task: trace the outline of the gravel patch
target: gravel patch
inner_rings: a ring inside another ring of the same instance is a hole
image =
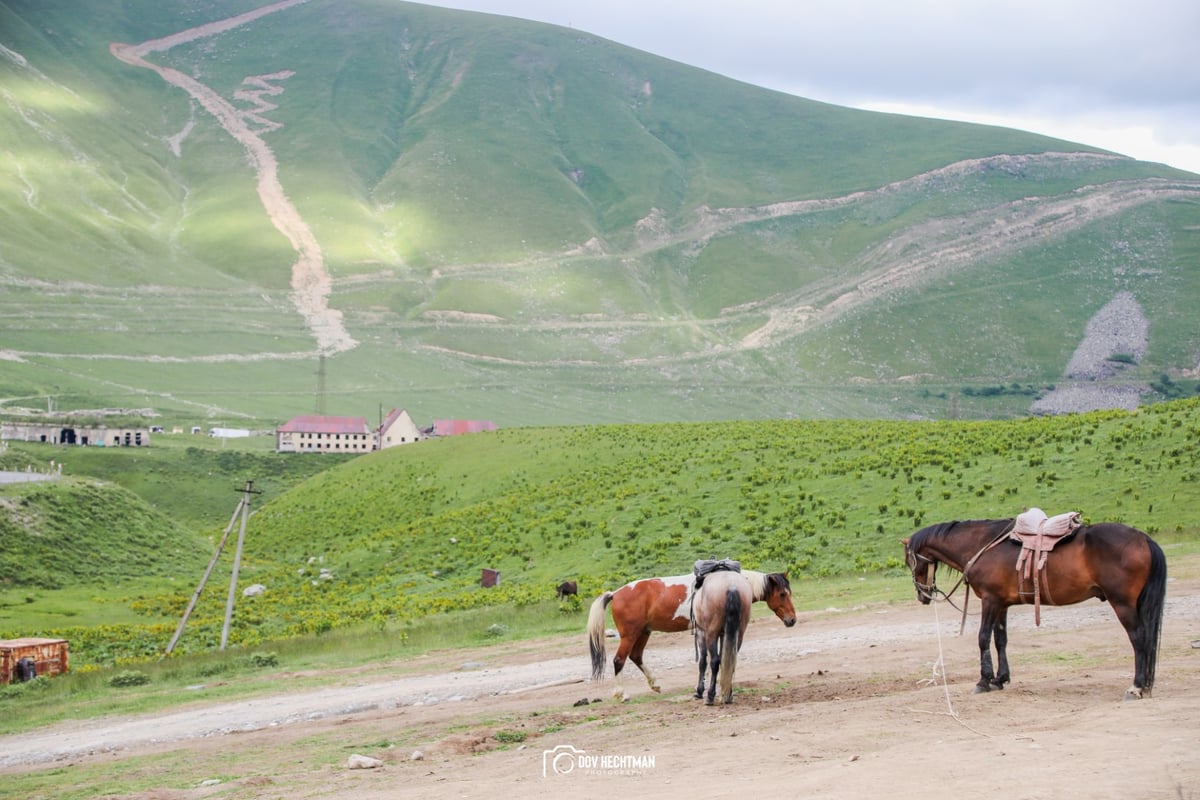
[[[1129,362],[1139,363],[1147,351],[1149,324],[1142,308],[1132,293],[1125,291],[1118,293],[1088,321],[1083,339],[1071,357],[1064,373],[1064,382],[1031,405],[1031,414],[1050,414],[1077,413],[1107,409],[1136,409],[1148,387],[1144,384],[1114,383]],[[1112,360],[1117,355],[1123,360]]]

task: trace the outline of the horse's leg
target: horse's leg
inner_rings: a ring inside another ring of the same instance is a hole
[[[720,651],[720,636],[711,636],[708,648],[711,673],[709,687],[705,701],[707,705],[715,705],[715,697],[718,685],[718,676],[722,655]]]
[[[1011,681],[1009,662],[1007,658],[1007,622],[1008,606],[1003,606],[996,610],[993,626],[993,636],[997,653],[997,673],[992,682],[993,688],[1003,689],[1005,684]]]
[[[1133,684],[1125,691],[1125,700],[1141,699],[1149,696],[1149,690],[1144,689],[1146,682],[1148,653],[1138,629],[1139,621],[1139,616],[1134,605],[1123,603],[1110,598],[1110,603],[1120,622],[1126,631],[1131,644],[1134,650],[1135,660]]]
[[[978,644],[980,652],[980,680],[976,685],[975,694],[990,691],[993,687],[995,677],[991,653],[991,643],[997,615],[996,603],[989,599],[984,599],[978,636]]]
[[[1140,587],[1136,588],[1125,581],[1126,590],[1124,594],[1106,589],[1105,594],[1127,633],[1135,653],[1135,668],[1133,684],[1124,696],[1126,700],[1150,697],[1154,685],[1165,600],[1167,569],[1165,556],[1158,545],[1147,538],[1147,571]]]
[[[643,652],[650,636],[650,630],[644,630],[634,643],[629,656],[632,661],[642,672],[647,681],[649,688],[653,691],[657,693],[662,691],[656,679],[643,661]]]
[[[708,663],[708,657],[707,642],[705,638],[701,633],[697,632],[696,639],[696,644],[699,667],[699,671],[698,682],[695,694],[695,699],[703,699],[705,686],[705,675]]]
[[[629,655],[636,643],[636,639],[625,635],[626,632],[618,628],[620,636],[618,649],[613,659],[614,687],[613,697],[621,702],[627,699],[627,695],[623,687],[621,677],[622,670]],[[648,637],[648,633],[644,631],[639,634],[637,638]]]

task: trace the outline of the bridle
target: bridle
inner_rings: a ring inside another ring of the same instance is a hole
[[[1015,524],[1015,520],[978,551],[963,567],[959,579],[949,592],[941,591],[936,584],[936,567],[939,562],[913,550],[910,544],[906,544],[906,553],[914,584],[919,596],[931,602],[936,601],[939,595],[957,610],[961,610],[962,620],[960,627],[960,636],[965,625],[970,592],[965,592],[963,606],[959,609],[950,598],[961,584],[969,587],[968,572],[982,555],[1005,539]],[[917,577],[918,567],[921,562],[926,563],[926,583],[921,583]]]
[[[920,598],[933,602],[940,595],[950,602],[950,596],[965,579],[961,576],[959,581],[949,593],[941,591],[936,584],[936,567],[939,562],[910,549],[908,554],[910,557],[909,564],[912,574],[913,584]],[[918,578],[918,567],[922,561],[926,566],[926,582],[922,583]]]

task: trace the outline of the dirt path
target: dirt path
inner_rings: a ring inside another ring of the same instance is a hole
[[[258,194],[272,223],[290,242],[298,257],[292,269],[292,301],[310,329],[322,354],[333,354],[354,348],[357,344],[344,327],[341,312],[328,306],[333,283],[325,269],[322,251],[314,235],[284,191],[278,176],[278,165],[274,154],[260,134],[279,127],[263,119],[263,94],[278,94],[278,88],[267,81],[285,79],[290,73],[283,71],[247,78],[248,89],[234,94],[238,99],[251,101],[251,109],[240,110],[209,87],[177,70],[151,63],[144,58],[152,52],[164,52],[180,44],[221,33],[308,0],[284,0],[237,16],[189,29],[169,36],[135,45],[114,43],[109,46],[112,55],[126,64],[154,71],[167,82],[183,89],[217,120],[226,131],[244,147],[256,172]]]
[[[333,674],[327,687],[237,703],[202,704],[160,715],[63,724],[0,740],[0,774],[77,765],[99,766],[115,775],[158,770],[156,757],[172,765],[158,790],[125,796],[149,800],[202,797],[389,798],[414,791],[429,799],[489,795],[509,787],[531,792],[568,791],[575,797],[674,797],[683,792],[714,796],[736,793],[751,775],[755,794],[812,797],[959,797],[965,794],[1022,798],[1200,798],[1200,649],[1200,579],[1172,580],[1154,697],[1138,702],[1121,701],[1133,667],[1128,643],[1106,603],[1044,609],[1042,626],[1035,629],[1030,608],[1015,609],[1010,620],[1014,682],[1005,692],[972,695],[978,668],[973,619],[960,639],[957,612],[910,603],[806,613],[792,630],[767,617],[753,621],[739,663],[735,704],[708,708],[690,698],[697,674],[686,634],[656,635],[646,653],[664,687],[664,695],[652,696],[636,671],[627,682],[634,700],[623,705],[611,699],[612,683],[590,684],[583,636],[435,655],[401,665],[407,676],[377,681],[351,670]],[[371,771],[346,768],[353,753],[380,758],[384,765]]]

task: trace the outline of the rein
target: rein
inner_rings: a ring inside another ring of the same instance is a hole
[[[953,607],[957,609],[950,596],[962,585],[971,586],[968,577],[969,571],[984,553],[996,546],[1010,534],[1015,524],[1015,518],[1009,525],[970,558],[961,570],[960,578],[949,592],[942,591],[936,585],[935,571],[938,562],[919,553],[913,552],[914,557],[923,561],[927,562],[927,584],[922,584],[914,578],[914,584],[919,592],[923,593],[932,600],[936,599],[936,595],[940,595]],[[961,610],[960,637],[964,631],[970,594],[968,590],[964,594],[964,602]]]

